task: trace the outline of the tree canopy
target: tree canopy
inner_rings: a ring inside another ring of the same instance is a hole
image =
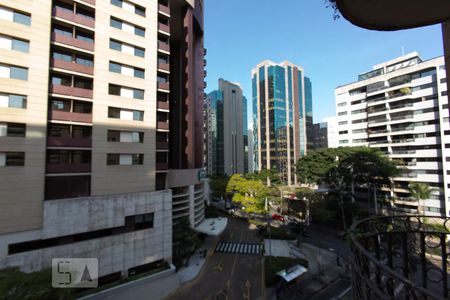
[[[264,206],[266,197],[269,198],[271,194],[270,189],[264,185],[262,181],[258,180],[251,180],[247,178],[240,174],[235,174],[231,176],[226,188],[226,193],[233,193],[233,201],[242,205],[247,213],[259,213],[264,211]]]

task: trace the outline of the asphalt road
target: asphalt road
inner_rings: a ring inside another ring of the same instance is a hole
[[[214,253],[210,258],[198,278],[184,288],[176,294],[169,298],[171,300],[217,300],[221,299],[226,300],[242,299],[251,300],[265,299],[265,289],[263,279],[263,257],[259,255],[238,254],[228,253]],[[244,243],[259,243],[260,241],[256,230],[250,230],[247,223],[230,217],[226,231],[222,235],[222,241]]]

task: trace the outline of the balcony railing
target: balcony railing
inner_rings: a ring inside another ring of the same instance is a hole
[[[158,121],[157,124],[157,129],[165,130],[169,130],[169,124],[168,122],[164,122]]]
[[[95,19],[93,19],[79,15],[73,13],[58,7],[54,7],[52,11],[52,15],[53,17],[57,17],[65,20],[85,26],[94,29],[95,27]]]
[[[81,163],[79,164],[47,164],[47,173],[87,173],[91,172],[91,165],[90,163],[86,164]]]
[[[164,63],[158,62],[158,69],[161,70],[165,71],[170,72],[170,65],[168,63]]]
[[[73,122],[92,123],[92,114],[84,113],[69,112],[65,111],[54,110],[50,110],[49,117],[49,119],[53,120],[57,120]]]
[[[74,47],[93,52],[94,50],[94,43],[89,42],[81,40],[71,37],[60,34],[54,33],[52,33],[51,38],[52,41]]]
[[[445,217],[413,216],[390,216],[388,217],[374,217],[355,222],[348,233],[352,244],[352,298],[360,300],[379,299],[426,299],[433,300],[449,298],[448,280],[449,282],[448,270],[447,241],[450,230],[450,219]]]
[[[158,41],[158,49],[163,51],[170,52],[170,45],[167,43],[160,41]]]
[[[61,85],[55,85],[51,84],[50,87],[50,93],[54,94],[58,94],[77,97],[87,98],[92,99],[93,97],[93,92],[92,90],[74,87]]]
[[[169,110],[170,108],[170,106],[168,102],[158,101],[157,104],[157,108],[160,109]]]
[[[395,155],[401,155],[410,154],[414,154],[417,152],[414,150],[400,150],[398,151],[393,151],[392,154]]]
[[[160,4],[158,6],[158,11],[164,13],[168,15],[170,15],[170,8],[164,5]]]
[[[166,163],[157,162],[156,165],[156,170],[159,171],[163,171],[168,170],[168,164]]]
[[[414,118],[414,115],[405,115],[401,116],[397,116],[391,117],[391,121],[395,121],[409,119]]]
[[[73,62],[69,62],[62,60],[54,59],[52,58],[50,62],[51,66],[52,67],[66,70],[76,72],[92,75],[94,74],[94,68]]]
[[[158,30],[159,30],[168,34],[170,34],[170,26],[162,23],[158,23]]]
[[[48,137],[47,140],[47,145],[49,146],[62,147],[77,147],[90,148],[92,145],[92,139],[90,138],[84,138],[64,137]]]
[[[168,83],[162,82],[158,82],[157,85],[158,89],[160,89],[170,91],[170,84]]]
[[[159,150],[169,150],[169,143],[167,142],[156,142],[156,149]]]

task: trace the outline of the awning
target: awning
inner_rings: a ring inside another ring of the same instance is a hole
[[[219,217],[220,218],[216,218],[212,219],[213,218],[203,220],[196,228],[195,226],[195,231],[209,235],[216,236],[218,236],[223,233],[227,226],[228,220],[227,218]]]
[[[289,282],[297,278],[303,274],[307,272],[307,269],[304,267],[300,265],[296,265],[290,268],[286,269],[284,269],[276,274],[283,278],[286,282]]]

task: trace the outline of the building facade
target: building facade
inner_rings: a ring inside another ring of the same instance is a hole
[[[372,71],[360,75],[357,82],[338,87],[335,92],[338,120],[339,146],[366,146],[379,148],[404,167],[402,174],[393,180],[393,191],[387,190],[379,191],[378,200],[387,200],[394,204],[398,210],[416,213],[419,203],[412,199],[408,186],[412,182],[424,182],[434,189],[430,198],[420,202],[424,214],[449,216],[449,195],[450,154],[449,150],[450,142],[449,120],[445,65],[443,57],[423,61],[416,52],[374,66]]]
[[[48,1],[0,0],[0,205],[0,267],[19,266],[27,272],[51,266],[52,257],[99,257],[99,276],[111,275],[126,276],[162,260],[170,261],[172,254],[172,220],[174,205],[171,195],[178,193],[177,185],[194,189],[187,215],[197,214],[191,225],[199,224],[204,217],[199,199],[204,189],[202,180],[172,183],[169,174],[185,168],[194,172],[201,168],[201,156],[196,158],[196,149],[202,148],[202,125],[195,122],[202,111],[194,107],[203,101],[203,3],[181,0],[161,1],[100,1],[90,0]],[[168,148],[180,135],[184,139],[179,148]],[[189,88],[179,88],[188,83]]]
[[[206,101],[207,120],[205,123],[207,128],[208,144],[206,148],[210,151],[205,156],[209,158],[206,166],[208,174],[223,174],[230,175],[239,173],[242,174],[248,172],[248,161],[247,114],[247,101],[239,84],[230,82],[223,79],[219,79],[219,89],[208,94]]]
[[[320,122],[322,123],[317,123],[313,125],[313,148],[315,149],[328,148],[328,130],[327,123],[325,122]]]
[[[313,145],[312,94],[310,78],[305,77],[303,68],[286,61],[279,64],[268,61],[263,61],[252,70],[253,114],[253,167],[256,172],[265,169],[275,169],[280,173],[282,181],[286,184],[291,185],[297,184],[297,179],[295,173],[295,165],[298,159],[307,154],[308,149],[312,149]]]

